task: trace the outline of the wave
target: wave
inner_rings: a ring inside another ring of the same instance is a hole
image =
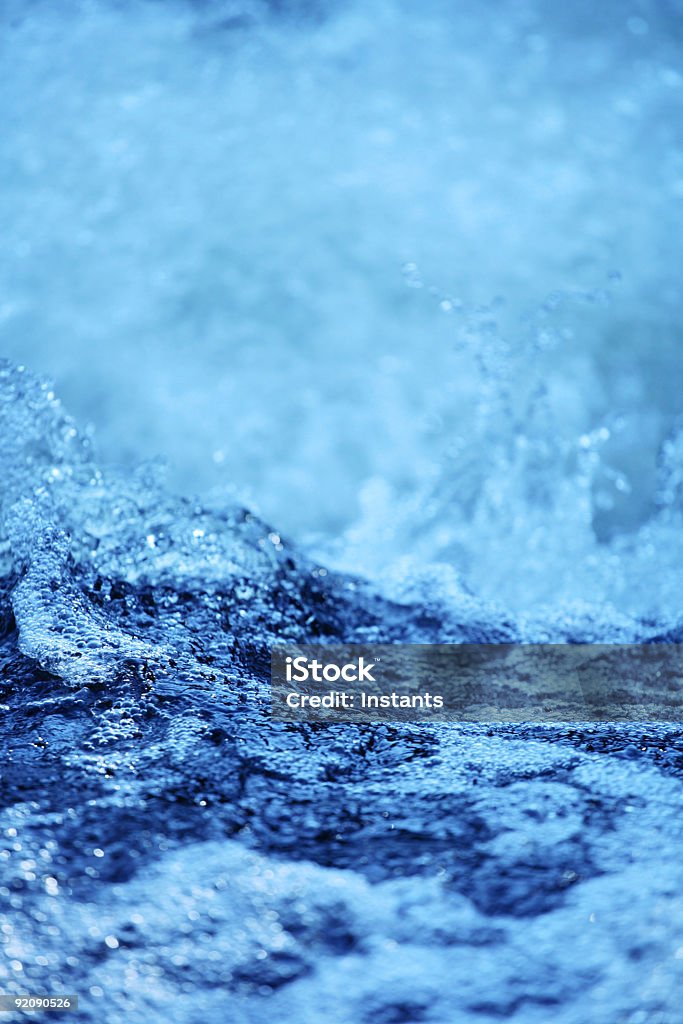
[[[590,981],[605,1021],[636,1004],[630,957],[648,935],[647,910],[657,898],[659,934],[674,940],[680,926],[676,814],[661,813],[680,799],[680,732],[664,726],[438,726],[277,725],[268,718],[269,645],[274,641],[510,641],[524,636],[521,625],[467,592],[410,603],[394,601],[360,578],[329,571],[242,507],[217,508],[168,494],[152,466],[130,474],[98,468],[92,439],[80,433],[47,383],[5,363],[0,372],[4,471],[2,701],[4,888],[13,906],[5,924],[8,992],[32,986],[80,992],[83,1020],[159,1018],[171,998],[176,1021],[263,1020],[264,1007],[295,1021],[382,1019],[480,1020],[483,1012],[529,1019],[550,1000],[558,1021],[582,1020],[576,993]],[[556,625],[553,636],[643,635],[643,624],[601,623],[576,616]],[[597,915],[597,923],[580,964],[567,952]],[[618,906],[619,953],[612,946],[613,927],[600,909]],[[641,908],[642,873],[646,864],[650,879]]]

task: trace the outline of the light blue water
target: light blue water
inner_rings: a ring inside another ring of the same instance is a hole
[[[447,589],[460,581],[522,613],[561,599],[665,616],[675,613],[681,584],[680,489],[665,482],[680,473],[680,441],[667,446],[681,413],[680,278],[683,191],[681,9],[678,2],[536,3],[392,3],[361,4],[141,3],[9,4],[4,10],[3,115],[2,351],[40,373],[49,373],[76,419],[94,424],[103,457],[121,465],[163,455],[178,491],[236,493],[297,541],[312,537],[320,554],[400,589],[424,573]]]

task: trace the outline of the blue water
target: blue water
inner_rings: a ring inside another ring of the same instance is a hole
[[[2,109],[0,345],[2,568],[0,879],[0,990],[78,992],[81,1020],[211,1022],[347,1022],[679,1024],[682,1017],[681,732],[668,726],[275,727],[267,718],[268,647],[275,639],[433,642],[533,640],[629,641],[680,633],[683,562],[683,349],[679,343],[683,175],[682,5],[676,0],[557,4],[540,0],[448,3],[66,2],[7,2],[2,7]]]

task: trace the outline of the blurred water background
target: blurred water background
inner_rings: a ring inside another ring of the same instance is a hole
[[[638,616],[674,617],[683,572],[680,279],[683,238],[681,0],[426,2],[325,0],[167,2],[5,0],[2,18],[2,195],[0,351],[52,379],[76,420],[93,425],[102,458],[124,467],[161,456],[176,491],[238,498],[330,563],[373,577],[394,594],[425,584],[445,592],[467,586],[522,615],[563,603],[610,606]]]

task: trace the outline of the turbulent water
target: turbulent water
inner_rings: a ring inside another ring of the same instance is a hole
[[[289,1024],[537,1024],[681,1024],[683,999],[683,732],[664,725],[275,725],[267,715],[272,642],[626,641],[681,638],[683,575],[683,352],[679,339],[683,179],[681,6],[677,1],[558,5],[540,0],[446,3],[48,2],[5,3],[2,12],[3,198],[0,401],[0,545],[2,645],[0,649],[0,991],[78,993],[82,1021],[260,1024],[277,1015]]]
[[[394,603],[359,579],[325,571],[246,510],[170,498],[148,470],[135,477],[98,469],[90,448],[46,383],[6,364],[1,377],[5,448],[2,697],[4,970],[3,984],[10,991],[77,991],[85,1020],[261,1021],[275,1011],[294,1021],[548,1020],[582,1021],[626,1021],[646,1006],[649,1020],[675,1021],[683,977],[681,874],[683,745],[679,731],[668,727],[328,726],[272,724],[268,716],[269,645],[275,640],[452,642],[520,640],[521,627],[464,593],[458,602]],[[566,616],[562,624],[547,624],[556,638],[647,637],[653,628]]]

